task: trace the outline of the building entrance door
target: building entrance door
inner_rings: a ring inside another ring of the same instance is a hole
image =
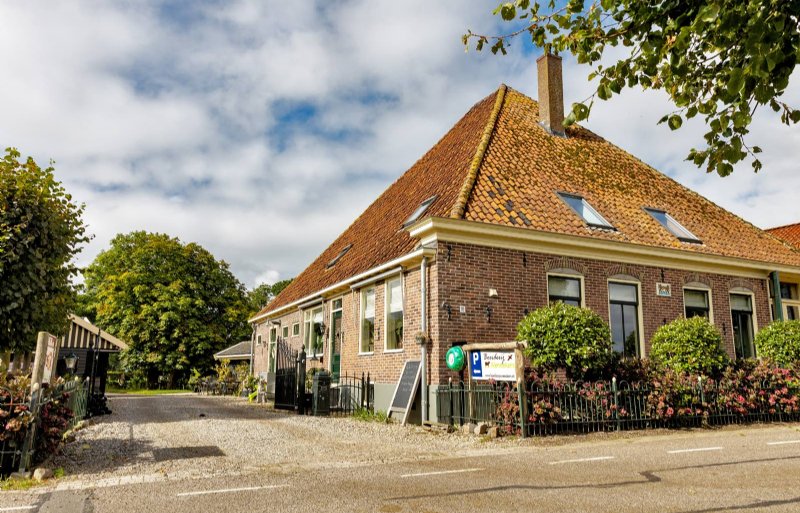
[[[332,382],[338,382],[340,374],[341,358],[342,330],[341,331],[342,321],[342,299],[333,301],[331,317],[330,342],[331,352],[330,358],[331,364],[331,376]]]

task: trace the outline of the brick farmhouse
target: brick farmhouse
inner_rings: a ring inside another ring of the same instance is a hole
[[[561,59],[550,54],[539,59],[538,102],[504,85],[472,107],[441,140],[401,176],[274,300],[250,320],[254,327],[253,364],[256,374],[272,371],[275,342],[282,340],[297,348],[304,346],[311,365],[322,366],[334,374],[369,372],[375,382],[376,409],[387,410],[395,384],[405,361],[424,359],[425,377],[417,417],[435,418],[435,388],[458,376],[445,366],[445,352],[455,344],[510,341],[515,338],[517,324],[528,311],[558,300],[592,309],[611,324],[614,349],[631,356],[647,356],[652,333],[664,323],[683,316],[705,315],[722,331],[726,351],[733,357],[754,356],[753,338],[759,327],[797,313],[800,276],[800,251],[702,197],[581,126],[564,127]]]

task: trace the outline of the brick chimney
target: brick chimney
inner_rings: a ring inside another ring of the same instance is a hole
[[[540,124],[553,135],[565,137],[565,133],[563,124],[564,118],[563,84],[562,77],[562,60],[560,56],[546,53],[537,60],[538,86],[538,96]]]

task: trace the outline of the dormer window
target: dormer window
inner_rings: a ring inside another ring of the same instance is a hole
[[[352,247],[352,244],[349,244],[343,248],[336,257],[335,257],[326,265],[326,269],[328,269],[334,266]]]
[[[644,208],[644,210],[660,223],[664,228],[681,241],[685,242],[702,244],[702,241],[699,239],[670,215],[666,211],[649,208]]]
[[[403,224],[404,228],[409,226],[418,220],[427,210],[432,203],[439,197],[435,195],[422,202],[419,206],[406,220]]]
[[[599,214],[583,197],[576,195],[564,193],[558,193],[558,196],[589,226],[607,229],[614,229],[614,227]]]

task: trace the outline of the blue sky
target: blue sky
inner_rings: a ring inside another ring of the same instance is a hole
[[[419,1],[255,2],[251,1],[110,2],[78,0],[70,2],[7,2],[0,5],[0,58],[8,71],[0,85],[0,141],[43,163],[55,159],[57,176],[86,208],[86,221],[95,237],[78,258],[79,265],[87,265],[115,234],[140,229],[162,232],[201,244],[226,261],[247,287],[296,275],[387,186],[424,153],[472,105],[504,83],[535,97],[536,81],[533,51],[520,39],[506,58],[464,51],[459,38],[468,27],[480,32],[498,31],[491,1]],[[690,147],[702,139],[702,123],[688,123],[677,133],[655,123],[671,109],[660,92],[631,91],[595,106],[589,128],[762,228],[800,220],[800,177],[796,162],[800,128],[781,126],[770,112],[757,115],[751,142],[764,148],[765,169],[756,176],[745,163],[728,179],[706,174],[683,160]],[[585,98],[592,88],[585,78],[590,70],[566,58],[565,95],[567,103]],[[800,104],[800,88],[794,79],[787,100]]]

